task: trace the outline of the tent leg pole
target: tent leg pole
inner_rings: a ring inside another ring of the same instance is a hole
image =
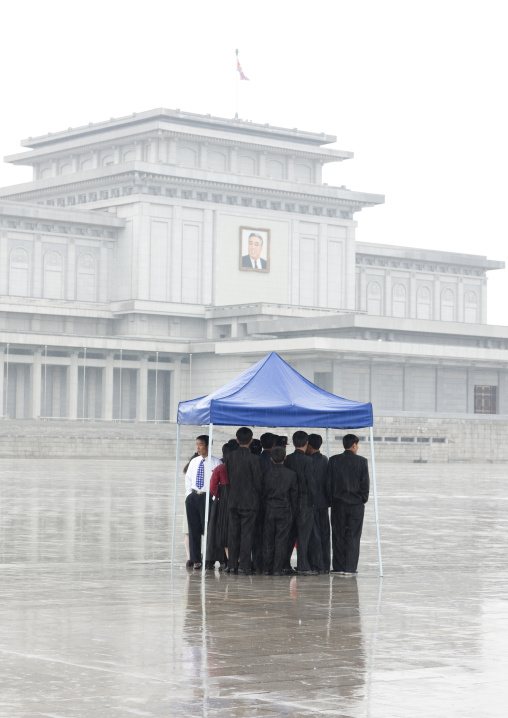
[[[174,565],[175,543],[176,527],[177,511],[178,489],[179,462],[180,452],[180,432],[181,428],[180,424],[177,424],[177,434],[176,457],[175,483],[174,498],[174,505],[173,526],[172,541],[171,564]]]
[[[206,496],[205,509],[205,522],[204,526],[203,549],[202,576],[204,578],[206,571],[206,552],[207,548],[208,526],[209,507],[210,497],[210,488],[211,466],[212,449],[213,441],[213,423],[210,423],[209,428],[208,460],[208,474],[207,481],[205,481]]]
[[[327,454],[328,460],[330,457],[330,451],[329,432],[329,428],[326,428],[326,440]]]
[[[373,427],[370,427],[370,436],[371,454],[373,487],[374,505],[376,530],[378,549],[379,565],[380,577],[384,576],[383,575],[381,548],[379,526],[378,508],[377,499],[376,473],[375,468],[374,446],[373,435]]]

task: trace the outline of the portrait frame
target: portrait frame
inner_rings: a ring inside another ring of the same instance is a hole
[[[270,229],[265,228],[241,226],[239,230],[239,270],[244,271],[262,273],[270,273]],[[262,239],[262,247],[259,258],[263,266],[259,268],[252,267],[251,256],[249,253],[249,237],[253,234]]]

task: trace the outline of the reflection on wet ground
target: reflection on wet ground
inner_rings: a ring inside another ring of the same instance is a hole
[[[348,718],[472,717],[489,718],[506,715],[508,700],[508,570],[506,559],[508,532],[508,500],[505,496],[506,467],[382,465],[378,468],[379,502],[385,578],[379,580],[372,506],[367,514],[358,577],[243,577],[209,573],[205,578],[185,570],[180,511],[177,524],[178,566],[169,565],[173,493],[171,464],[160,462],[4,460],[0,473],[0,559],[2,566],[0,613],[0,718],[43,716],[54,718],[123,718],[129,716],[290,717],[327,715]]]

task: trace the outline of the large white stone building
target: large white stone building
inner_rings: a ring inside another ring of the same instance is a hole
[[[382,196],[322,184],[322,165],[352,158],[352,153],[329,148],[334,136],[161,109],[23,140],[28,150],[5,159],[12,163],[33,166],[33,181],[0,189],[0,378],[4,417],[175,421],[178,401],[207,393],[273,349],[311,380],[334,393],[358,400],[372,400],[377,415],[438,416],[448,413],[474,418],[477,413],[508,414],[508,328],[486,325],[486,271],[505,266],[481,256],[355,242],[356,212],[383,202]],[[248,254],[249,240],[256,244],[261,268],[255,270]]]

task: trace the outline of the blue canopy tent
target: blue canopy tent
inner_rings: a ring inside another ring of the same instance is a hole
[[[329,456],[328,428],[349,429],[369,427],[372,463],[372,477],[375,517],[380,571],[382,576],[382,565],[379,530],[376,481],[372,430],[373,422],[372,405],[341,398],[321,389],[306,379],[290,366],[276,353],[272,352],[254,365],[209,395],[180,403],[178,411],[176,476],[175,483],[172,563],[174,558],[181,425],[198,425],[209,424],[209,458],[212,455],[213,425],[242,426],[327,428],[327,451]],[[209,460],[205,480],[208,487],[211,471]],[[208,516],[209,491],[207,492],[205,516]],[[207,523],[205,527],[204,546],[206,551]],[[203,575],[205,571],[205,561],[203,561]]]

